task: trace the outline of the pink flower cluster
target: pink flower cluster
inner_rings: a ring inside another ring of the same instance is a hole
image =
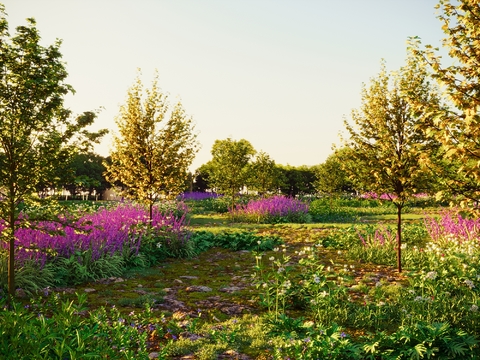
[[[363,194],[360,195],[360,198],[365,199],[370,199],[377,200],[375,199],[386,200],[393,200],[397,198],[397,196],[393,194],[388,194],[386,193],[379,195],[377,193],[370,191],[372,192],[367,192]]]
[[[189,200],[198,201],[212,198],[216,198],[220,196],[216,193],[212,192],[185,192],[180,195],[179,195],[178,199],[185,200]]]
[[[33,260],[43,266],[48,261],[58,257],[70,257],[77,251],[92,251],[92,260],[126,250],[132,253],[138,253],[141,243],[142,236],[148,228],[144,226],[149,220],[148,210],[141,205],[127,204],[121,204],[114,208],[101,208],[93,213],[86,213],[75,221],[67,221],[66,217],[60,217],[58,221],[40,221],[33,224],[35,226],[28,228],[17,229],[15,246],[16,260],[20,266],[25,260]],[[185,214],[178,218],[172,213],[161,213],[158,208],[154,208],[152,223],[152,228],[164,234],[168,233],[175,234],[178,239],[178,234],[184,232],[185,220]],[[9,244],[2,242],[0,246],[7,250]],[[5,226],[1,221],[0,231],[4,230]]]
[[[431,217],[425,218],[424,222],[427,230],[432,240],[435,242],[442,240],[447,240],[451,238],[461,242],[468,240],[480,240],[480,219],[468,219],[464,218],[459,214],[453,211],[445,211],[439,219]]]
[[[308,214],[308,205],[301,201],[290,197],[280,196],[274,196],[272,197],[250,201],[245,205],[237,205],[235,209],[231,213],[236,216],[245,216],[261,218],[284,218],[286,219],[297,214]]]
[[[381,247],[386,245],[391,246],[395,246],[397,237],[395,232],[385,226],[384,228],[377,228],[372,234],[372,231],[365,231],[363,232],[357,229],[357,233],[364,247],[376,247],[380,246]]]

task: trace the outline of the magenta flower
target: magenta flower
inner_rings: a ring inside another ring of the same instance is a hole
[[[140,248],[143,234],[147,231],[146,224],[150,221],[147,209],[142,206],[129,203],[122,203],[112,209],[103,207],[92,213],[84,213],[76,220],[67,220],[69,216],[60,216],[58,221],[42,221],[34,222],[31,228],[21,228],[16,231],[15,255],[17,264],[21,266],[25,261],[33,260],[43,268],[46,262],[58,257],[69,258],[77,252],[91,251],[92,260],[96,260],[104,256],[125,252],[137,254]],[[190,234],[185,230],[186,220],[186,212],[180,212],[182,216],[176,216],[173,211],[162,213],[158,208],[154,208],[152,223],[152,230],[163,237],[179,239],[187,241]],[[4,223],[0,219],[0,232],[5,229]],[[6,242],[1,242],[0,247],[7,249],[8,245]]]
[[[273,197],[257,200],[251,200],[245,205],[237,205],[235,209],[229,211],[233,216],[256,221],[257,222],[298,222],[295,220],[300,219],[308,213],[308,204],[304,203],[299,200],[290,197],[278,196],[273,196]]]

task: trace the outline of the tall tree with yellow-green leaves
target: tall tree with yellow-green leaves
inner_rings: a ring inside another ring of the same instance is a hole
[[[471,205],[480,201],[480,3],[476,0],[460,0],[452,2],[448,0],[441,0],[437,6],[440,13],[438,17],[442,24],[442,28],[446,36],[443,40],[443,47],[447,50],[451,59],[439,56],[438,50],[429,45],[422,51],[419,47],[419,39],[415,38],[412,45],[412,53],[417,55],[417,59],[433,71],[433,76],[439,83],[449,107],[443,107],[436,103],[426,104],[420,103],[414,99],[413,104],[423,111],[430,113],[433,118],[426,128],[429,135],[442,143],[444,152],[442,157],[432,164],[442,174],[444,189],[437,194],[439,198],[457,198],[463,207],[475,210]],[[445,65],[445,61],[450,62],[449,66]]]
[[[408,99],[414,97],[421,103],[440,102],[435,91],[429,82],[427,72],[419,66],[413,57],[409,57],[406,66],[396,73],[388,74],[384,64],[378,76],[372,79],[369,86],[362,89],[362,104],[359,110],[352,111],[351,121],[344,121],[350,137],[345,144],[352,150],[350,154],[364,167],[361,171],[351,174],[357,183],[361,184],[364,189],[381,193],[391,194],[393,202],[397,208],[397,271],[402,272],[401,259],[401,252],[402,240],[401,233],[402,209],[411,196],[417,192],[422,191],[422,187],[427,179],[428,172],[425,166],[425,158],[438,149],[438,144],[433,140],[427,139],[418,124],[425,119],[425,114],[421,113],[410,105]]]
[[[40,44],[41,38],[34,19],[27,19],[27,25],[16,27],[16,34],[10,37],[4,5],[0,5],[0,200],[0,217],[4,222],[5,227],[0,238],[8,243],[8,297],[15,295],[15,237],[19,226],[28,226],[27,218],[21,216],[22,204],[38,201],[37,190],[41,184],[49,184],[53,187],[58,181],[58,167],[69,160],[72,155],[81,147],[88,147],[105,133],[105,129],[93,134],[84,129],[93,123],[96,116],[95,112],[87,112],[75,118],[71,118],[71,111],[64,107],[64,96],[73,92],[73,88],[65,82],[68,74],[60,50],[61,41],[57,40],[53,45],[45,47]]]
[[[167,95],[160,90],[158,84],[158,74],[156,74],[151,88],[145,91],[139,76],[133,86],[129,89],[126,103],[121,106],[119,115],[116,119],[118,130],[113,139],[113,149],[110,154],[111,162],[106,164],[107,170],[106,177],[110,183],[120,185],[122,195],[130,199],[135,200],[148,206],[151,220],[154,202],[161,197],[172,197],[177,195],[183,190],[185,182],[188,176],[188,168],[191,164],[198,150],[198,145],[192,119],[186,114],[180,102],[170,108]]]

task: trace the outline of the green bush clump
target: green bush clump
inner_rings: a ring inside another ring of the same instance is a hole
[[[148,359],[147,344],[147,329],[149,325],[145,320],[152,314],[148,309],[144,312],[145,317],[141,319],[134,315],[122,316],[115,307],[106,311],[103,307],[86,315],[86,294],[79,295],[76,302],[63,299],[57,294],[38,300],[32,300],[29,306],[14,302],[10,311],[5,306],[5,300],[0,299],[0,308],[4,309],[0,313],[0,353],[4,359],[83,359],[87,358],[134,359]]]
[[[276,246],[283,242],[279,236],[266,236],[256,235],[255,233],[246,231],[238,232],[229,232],[225,231],[217,234],[205,230],[194,232],[190,240],[194,245],[195,248],[198,253],[205,251],[213,247],[220,247],[234,251],[245,250],[251,250],[264,251],[271,250]]]
[[[197,209],[192,213],[227,213],[229,209],[231,202],[231,198],[224,196],[213,198],[208,198],[203,200],[195,201],[194,209]],[[189,206],[190,204],[193,202],[189,202]]]
[[[309,208],[309,213],[312,217],[313,221],[324,223],[329,222],[345,223],[358,221],[365,216],[395,214],[397,210],[391,202],[371,199],[363,199],[359,198],[349,199],[325,197],[311,201]]]

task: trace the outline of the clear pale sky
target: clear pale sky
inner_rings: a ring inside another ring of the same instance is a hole
[[[12,35],[16,26],[25,24],[25,18],[34,17],[44,45],[50,45],[56,38],[63,39],[61,51],[69,73],[68,83],[75,88],[76,94],[66,99],[67,104],[75,113],[102,108],[94,128],[107,128],[116,131],[114,119],[136,77],[136,69],[141,67],[143,84],[149,88],[156,68],[159,72],[161,89],[170,95],[171,103],[181,100],[186,111],[195,121],[201,148],[192,166],[192,170],[209,160],[211,147],[216,139],[247,139],[256,149],[266,151],[278,164],[311,165],[322,163],[331,152],[332,144],[339,144],[338,133],[344,130],[343,119],[359,106],[361,86],[379,73],[381,59],[385,58],[388,70],[396,70],[405,63],[407,36],[419,36],[424,44],[440,46],[443,35],[435,8],[436,0],[125,0],[3,0]],[[111,139],[109,135],[95,151],[102,155],[108,155]]]

